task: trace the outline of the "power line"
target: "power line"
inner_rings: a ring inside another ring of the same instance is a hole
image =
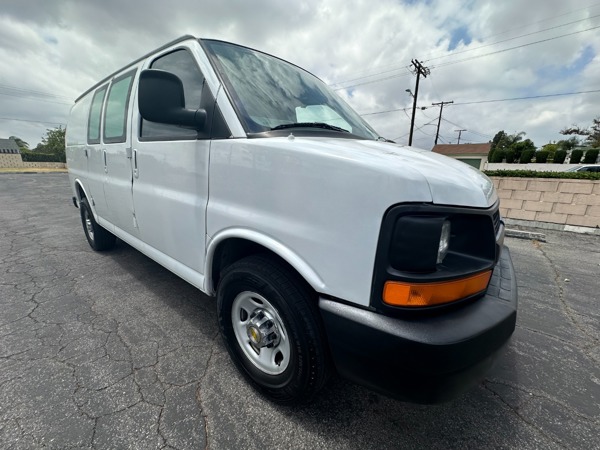
[[[484,134],[471,129],[472,130],[468,130],[468,134],[469,133],[483,137],[489,138],[493,137],[490,135]],[[464,126],[451,121],[445,118],[442,118],[443,121],[460,128],[464,128]]]
[[[526,47],[532,45],[547,42],[561,38],[566,37],[600,28],[600,24],[593,27],[548,38],[523,44],[516,46],[470,57],[447,62],[432,66],[432,68],[440,68],[484,57]],[[379,79],[371,80],[356,84],[333,89],[335,91],[346,89],[377,82],[408,75],[411,73],[403,73],[401,74],[393,75]]]
[[[406,108],[392,109],[381,111],[372,112],[363,114],[358,114],[362,117],[372,115],[382,114],[391,112],[402,111],[406,111],[413,108],[408,107]]]
[[[64,123],[56,122],[38,121],[15,118],[5,117],[0,117],[0,120],[15,121],[23,122],[36,123],[44,124],[61,125],[67,125]]]
[[[542,43],[569,36],[600,28],[600,25],[598,25],[587,29],[561,35],[545,39],[528,43],[491,52],[462,59],[439,64],[440,65],[433,66],[433,68],[440,68],[455,64],[472,60],[487,56],[501,53],[537,44]]]
[[[450,56],[493,45],[515,39],[554,29],[594,18],[600,15],[596,15],[590,17],[570,22],[553,27],[522,35],[493,43],[488,44],[472,49],[468,49],[448,55],[433,56],[425,61],[425,62]],[[571,11],[528,24],[490,35],[483,38],[484,40],[520,29],[526,28],[533,25],[551,20],[585,10],[600,6],[600,3],[596,3],[586,7]],[[333,86],[347,82],[379,75],[399,70],[405,69],[405,66],[396,66],[396,68],[375,73],[354,79],[331,83],[330,85]],[[381,79],[381,81],[410,74],[407,72],[405,73],[399,74]],[[355,85],[345,87],[350,88],[356,86],[375,82],[380,80],[373,80],[366,83],[362,83]],[[374,70],[375,68],[353,72],[355,74],[367,72],[370,70]],[[389,64],[387,65],[379,66],[379,69],[394,66],[394,64]],[[339,88],[334,90],[340,90],[345,88]]]
[[[10,96],[19,98],[23,98],[29,100],[38,101],[48,103],[67,105],[71,105],[74,103],[69,103],[50,100],[42,98],[31,97],[26,95],[21,95],[10,93],[4,92],[0,92],[0,95]]]
[[[509,101],[524,100],[529,99],[548,98],[562,96],[575,95],[592,93],[596,93],[600,92],[600,88],[596,90],[592,90],[572,92],[540,95],[533,96],[519,97],[507,98],[501,99],[485,100],[466,102],[459,103],[455,103],[454,106],[469,105],[474,104],[489,103]]]
[[[458,103],[454,103],[453,106],[469,105],[474,104],[489,103],[509,101],[525,100],[529,99],[546,98],[562,96],[576,95],[583,94],[596,93],[600,92],[600,88],[596,90],[591,90],[571,92],[540,95],[532,96],[518,97],[499,99],[483,100]],[[381,114],[386,113],[400,111],[405,111],[412,108],[395,108],[397,109],[392,109],[381,111],[372,112],[363,114],[359,114],[361,117],[369,115]]]
[[[410,71],[402,74],[393,75],[386,77],[378,79],[367,81],[364,82],[338,88],[332,89],[335,91],[352,88],[355,87],[364,85],[395,78],[411,75]]]
[[[452,53],[431,58],[424,62],[427,62],[468,52],[473,51],[502,43],[529,36],[537,34],[570,25],[598,17],[600,17],[600,14],[597,15],[562,24],[544,29],[513,37],[487,44],[481,45],[482,46],[467,49]]]
[[[38,95],[55,98],[71,100],[71,98],[66,96],[58,95],[42,91],[33,90],[31,89],[21,88],[16,86],[4,84],[0,84],[0,89],[10,90],[22,93],[26,93]]]
[[[406,75],[410,75],[411,73],[409,69],[405,67],[397,67],[397,68],[375,73],[370,75],[366,75],[361,77],[349,79],[330,84],[330,86],[338,85],[349,82],[368,78],[386,73],[392,72],[404,69],[406,70]],[[403,74],[396,74],[399,75],[405,75]]]

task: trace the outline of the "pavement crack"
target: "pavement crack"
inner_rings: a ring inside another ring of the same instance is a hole
[[[203,402],[202,393],[202,384],[206,377],[208,373],[217,344],[217,339],[220,333],[217,331],[211,340],[212,344],[210,349],[210,353],[203,373],[198,382],[198,387],[196,393],[196,398],[200,407],[201,415],[203,419],[204,424],[205,444],[205,449],[208,450],[210,446],[209,445],[209,419],[208,415],[205,410]]]
[[[542,244],[536,241],[535,240],[534,246],[539,250],[550,266],[554,274],[554,282],[558,288],[559,300],[563,311],[573,325],[585,336],[593,342],[597,344],[600,340],[591,334],[586,329],[577,318],[578,314],[568,303],[565,298],[564,291],[564,286],[560,279],[563,279],[557,266],[544,249]]]
[[[509,410],[522,422],[531,428],[535,430],[544,438],[548,441],[558,445],[563,448],[569,448],[561,442],[563,441],[554,439],[552,436],[545,432],[543,428],[537,426],[526,417],[520,413],[519,408],[513,406],[498,393],[489,386],[487,385],[494,382],[486,381],[483,384],[484,389],[488,391],[495,397]],[[533,399],[529,399],[525,404],[529,403]],[[535,394],[529,393],[533,396]],[[502,382],[497,384],[503,384]],[[507,386],[514,387],[509,385]]]

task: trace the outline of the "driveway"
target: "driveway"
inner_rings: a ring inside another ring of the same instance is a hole
[[[547,243],[507,238],[518,275],[520,301],[517,328],[505,353],[482,383],[453,402],[435,406],[419,406],[394,401],[340,379],[334,379],[312,405],[295,408],[275,406],[257,395],[236,372],[218,336],[215,301],[119,240],[115,251],[94,254],[85,240],[77,210],[72,206],[67,174],[0,174],[0,448],[174,448],[178,449],[351,448],[561,448],[600,449],[600,237],[546,231]]]

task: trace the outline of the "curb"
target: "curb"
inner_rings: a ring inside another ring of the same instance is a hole
[[[515,238],[521,239],[536,240],[542,242],[546,242],[545,234],[541,233],[534,232],[521,230],[511,229],[505,229],[505,236]]]
[[[600,228],[596,228],[570,225],[545,222],[513,219],[507,218],[502,218],[507,227],[511,226],[513,230],[522,230],[527,231],[531,229],[535,229],[550,230],[575,233],[596,235],[600,236]]]

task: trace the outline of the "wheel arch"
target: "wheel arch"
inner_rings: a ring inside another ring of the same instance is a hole
[[[205,292],[211,295],[215,294],[222,270],[231,264],[247,256],[262,253],[269,254],[278,259],[293,270],[316,292],[323,292],[325,287],[324,282],[310,265],[295,252],[276,240],[253,230],[243,229],[228,229],[218,234],[209,242],[207,252],[205,267]]]
[[[88,196],[84,187],[83,186],[82,182],[78,179],[77,178],[74,182],[75,191],[77,198],[77,202],[79,203],[84,198],[88,198]]]
[[[88,204],[96,221],[99,219],[96,213],[95,206],[91,200],[90,202],[90,197],[87,192],[80,179],[75,179],[74,184],[74,189],[76,196],[77,201],[77,205],[80,209],[80,204],[82,199],[84,198],[88,199]]]

